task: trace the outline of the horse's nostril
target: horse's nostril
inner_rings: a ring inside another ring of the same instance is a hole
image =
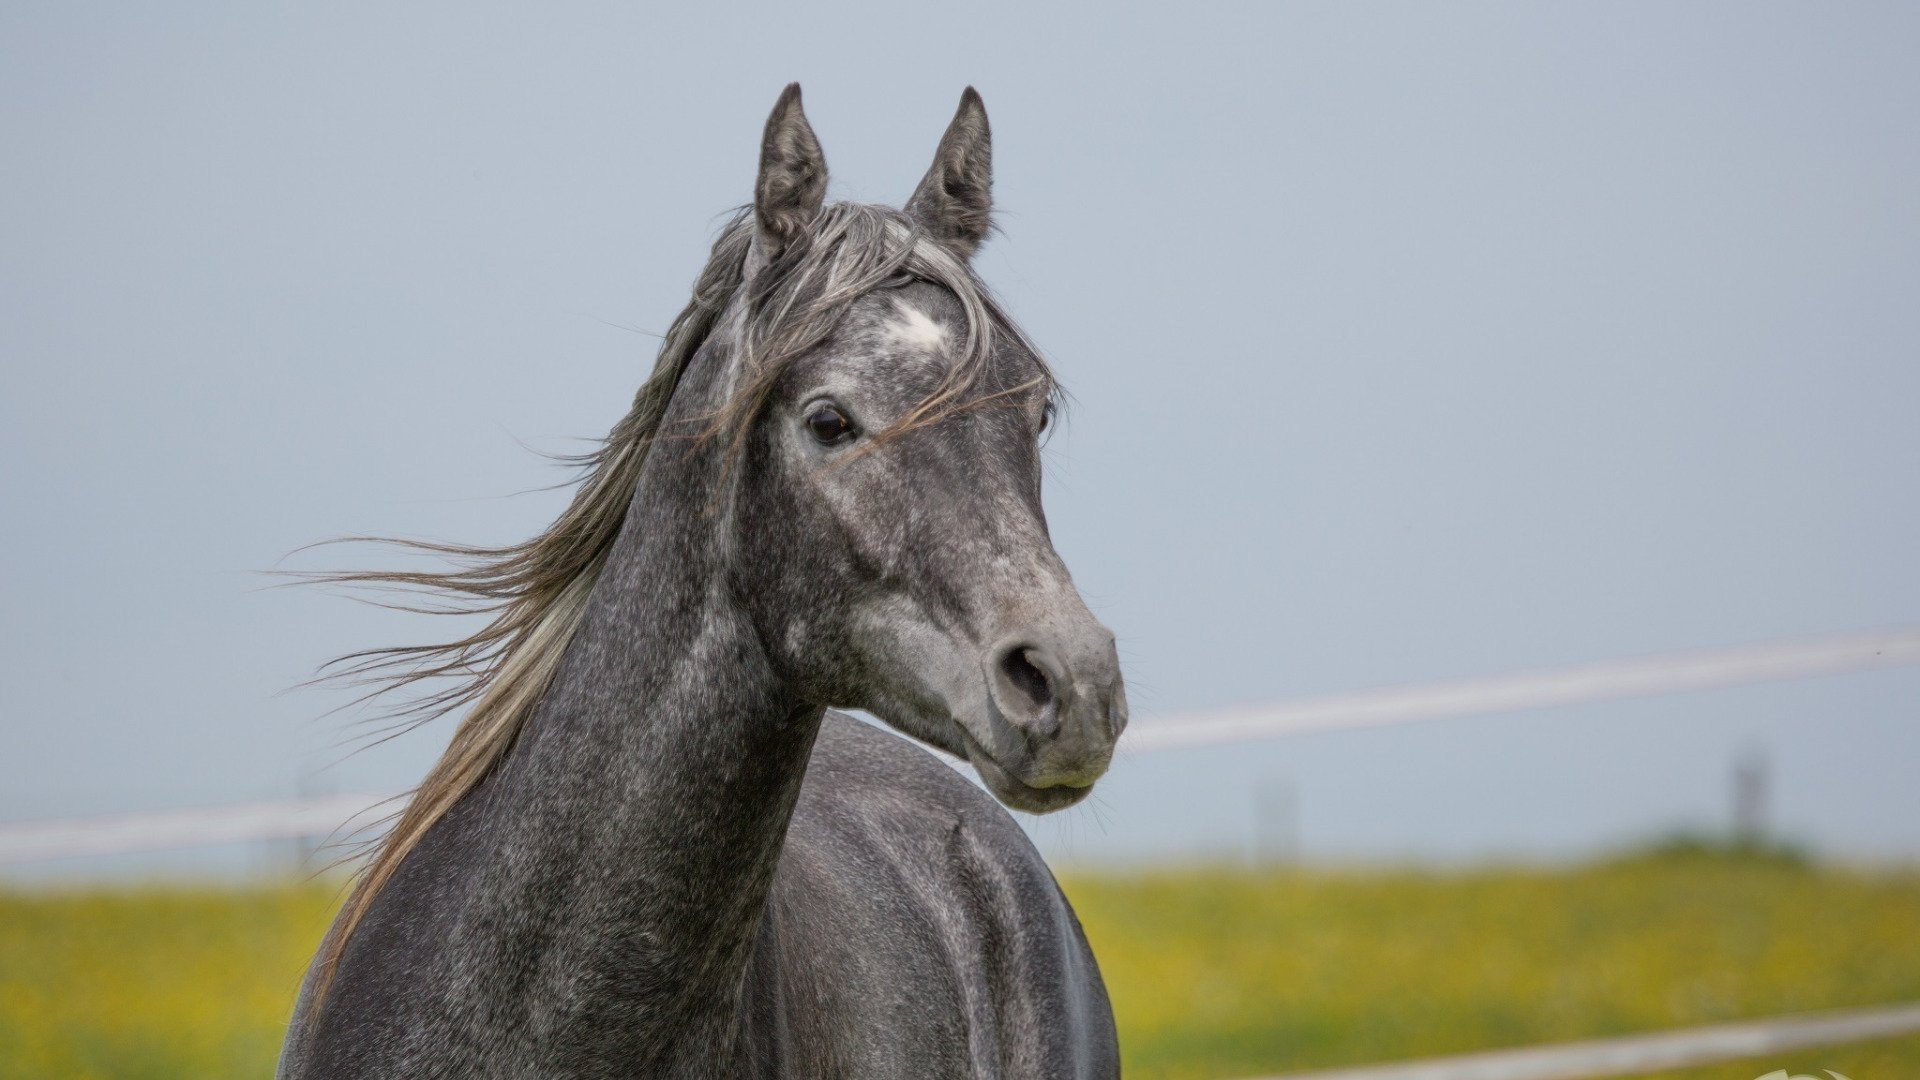
[[[1043,712],[1055,700],[1051,682],[1045,672],[1030,659],[1030,649],[1023,647],[1014,647],[1002,657],[1001,667],[1012,687],[1025,695],[1035,714]]]
[[[1025,740],[1024,752],[1030,752],[1039,745],[1055,740],[1061,731],[1062,716],[1074,699],[1073,685],[1055,653],[1029,638],[1013,638],[1004,641],[988,654],[984,670],[993,706],[1009,739]]]

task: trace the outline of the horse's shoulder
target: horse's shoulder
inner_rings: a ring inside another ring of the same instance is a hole
[[[1036,870],[1051,883],[1044,861],[1009,811],[932,751],[904,737],[831,711],[823,722],[805,778],[795,822],[804,841],[809,830],[824,827],[843,834],[858,834],[868,843],[884,845],[902,854],[912,851],[949,861],[964,854],[967,861],[986,861],[1004,869]]]
[[[829,714],[820,731],[780,862],[760,945],[762,989],[784,988],[793,1045],[846,1053],[850,1044],[809,1033],[813,1025],[840,1023],[869,1035],[856,1041],[868,1073],[897,1074],[911,1061],[922,1075],[959,1075],[985,1046],[1008,1072],[1039,1075],[1112,1076],[1118,1069],[1111,1013],[1095,962],[1077,920],[1044,860],[1009,812],[945,761],[908,739],[838,714]],[[912,1027],[877,1036],[904,1009],[919,1018]],[[931,1066],[950,1054],[953,1071]]]
[[[827,909],[871,932],[886,924],[897,934],[931,928],[946,941],[959,929],[964,939],[984,944],[1004,935],[1015,935],[1037,948],[1031,956],[1002,955],[996,959],[1016,963],[1054,963],[1066,955],[1073,966],[1092,963],[1079,924],[1046,862],[1009,811],[932,752],[903,737],[838,714],[829,714],[819,736],[787,840],[779,874],[793,890],[836,902],[810,905],[815,913]]]

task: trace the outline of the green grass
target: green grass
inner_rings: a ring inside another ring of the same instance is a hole
[[[307,886],[238,891],[165,889],[77,894],[0,894],[0,1078],[197,1078],[270,1076],[287,1016],[308,958],[327,925],[338,889]]]
[[[1814,1009],[1920,1000],[1920,872],[1823,870],[1789,859],[1679,852],[1565,870],[1490,869],[1467,872],[1186,870],[1135,874],[1069,873],[1064,879],[1102,964],[1116,1008],[1129,1078],[1223,1078],[1632,1032]],[[332,885],[221,891],[157,890],[82,894],[0,893],[0,1077],[193,1077],[268,1076],[297,982],[338,893]],[[1904,1038],[1665,1074],[1673,1080],[1749,1080],[1778,1068],[1819,1076],[1826,1067],[1860,1080],[1920,1076],[1920,1038]]]
[[[1228,1077],[1628,1033],[1815,1009],[1920,1000],[1920,874],[1818,871],[1788,860],[1703,857],[1645,858],[1558,872],[1518,869],[1453,874],[1392,872],[1258,874],[1234,870],[1128,876],[1072,875],[1067,883],[1110,984],[1130,1077]],[[1835,1049],[1825,1065],[1858,1079],[1920,1075],[1920,1040],[1896,1040],[1874,1051],[1905,1067],[1848,1071],[1860,1050]],[[1776,1062],[1746,1075],[1728,1065],[1683,1076],[1750,1077],[1794,1063]]]

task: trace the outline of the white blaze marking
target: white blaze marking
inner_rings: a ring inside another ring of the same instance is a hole
[[[904,301],[896,301],[895,305],[900,317],[887,325],[886,335],[891,341],[928,352],[936,352],[945,344],[947,337],[946,329],[920,309]]]

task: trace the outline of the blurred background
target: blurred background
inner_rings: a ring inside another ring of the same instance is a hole
[[[0,10],[0,564],[0,823],[409,788],[438,754],[448,722],[370,746],[338,691],[296,688],[322,660],[361,647],[445,638],[449,626],[271,583],[262,570],[335,568],[354,554],[295,549],[340,534],[508,542],[540,530],[565,501],[544,453],[578,452],[622,415],[726,212],[749,197],[761,124],[782,84],[800,79],[840,197],[899,204],[924,170],[963,85],[981,89],[994,122],[999,235],[975,264],[1059,370],[1074,402],[1046,451],[1053,539],[1094,609],[1117,633],[1139,727],[1205,709],[1920,622],[1920,196],[1920,13],[1905,5],[1832,4],[861,6],[726,11],[689,5],[279,5],[10,5]],[[1128,753],[1085,807],[1026,823],[1079,905],[1112,984],[1132,1076],[1226,1077],[1920,998],[1920,667],[1225,745]],[[283,841],[0,866],[0,1076],[253,1075],[268,1070],[293,989],[338,890],[304,841]],[[1701,1072],[1702,1078],[1828,1066],[1863,1080],[1920,1068],[1920,1038]]]

